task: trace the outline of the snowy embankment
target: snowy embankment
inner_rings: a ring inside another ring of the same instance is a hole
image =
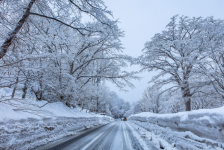
[[[171,144],[175,147],[182,149],[223,149],[224,145],[224,107],[220,107],[222,108],[210,109],[196,110],[188,112],[182,112],[174,114],[157,114],[146,112],[130,116],[128,119],[138,125],[148,130],[161,137]]]
[[[110,117],[104,116],[103,117],[98,115],[87,113],[84,111],[68,107],[61,102],[53,103],[48,103],[45,101],[36,101],[31,98],[23,100],[16,99],[12,100],[7,100],[6,97],[2,98],[0,104],[0,149],[30,149],[64,137],[70,135],[76,134],[77,131],[88,128],[102,124],[107,123],[111,120]]]

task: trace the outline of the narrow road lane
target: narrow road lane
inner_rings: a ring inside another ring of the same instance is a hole
[[[156,149],[155,146],[151,145],[146,141],[142,139],[138,131],[128,122],[121,121],[117,121],[106,125],[86,132],[64,142],[59,144],[54,144],[54,146],[46,148],[49,150],[139,150],[152,149],[152,150]]]

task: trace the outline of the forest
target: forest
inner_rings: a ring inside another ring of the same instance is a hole
[[[0,102],[3,103],[11,99],[25,99],[31,95],[35,97],[37,101],[46,101],[49,103],[58,102],[62,102],[71,108],[79,107],[90,111],[99,113],[103,111],[108,115],[116,117],[121,117],[142,112],[165,113],[174,113],[209,108],[215,108],[223,106],[224,94],[224,21],[211,17],[203,18],[201,17],[173,16],[163,31],[155,35],[145,43],[144,48],[141,55],[135,58],[122,53],[123,47],[121,40],[125,35],[124,31],[118,27],[119,21],[113,18],[113,13],[107,7],[103,1],[97,0],[19,0],[15,1],[9,0],[1,0],[0,6],[0,89],[9,88],[11,92],[10,96],[2,96]],[[139,73],[156,71],[158,73],[152,79],[148,79],[150,84],[136,102],[131,103],[121,98],[107,86],[107,82],[112,82],[118,88],[125,91],[126,87],[134,88],[131,80],[141,80]],[[134,65],[139,65],[139,71],[126,71],[125,68]]]

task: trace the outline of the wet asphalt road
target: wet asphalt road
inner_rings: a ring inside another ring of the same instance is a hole
[[[157,149],[152,145],[148,145],[139,141],[139,136],[135,136],[139,133],[138,132],[137,130],[133,128],[131,124],[125,121],[118,121],[105,125],[89,130],[85,131],[78,135],[72,138],[65,140],[64,142],[56,143],[46,146],[42,147],[40,150],[46,149],[49,150],[132,150]]]

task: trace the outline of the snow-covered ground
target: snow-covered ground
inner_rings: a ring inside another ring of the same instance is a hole
[[[16,97],[13,99],[10,98],[10,91],[6,88],[0,91],[1,96],[0,105],[0,149],[30,149],[47,143],[64,137],[70,135],[76,134],[76,132],[84,129],[103,124],[110,122],[112,119],[111,117],[88,113],[86,110],[82,110],[68,107],[64,104],[60,102],[53,103],[49,103],[46,101],[37,101],[33,98],[29,97],[25,99],[19,99]]]
[[[157,114],[146,112],[130,116],[127,120],[130,120],[137,125],[140,126],[154,134],[164,139],[171,144],[179,149],[223,149],[224,145],[224,107],[220,107],[222,108],[197,110],[188,112],[182,112],[174,114]]]

